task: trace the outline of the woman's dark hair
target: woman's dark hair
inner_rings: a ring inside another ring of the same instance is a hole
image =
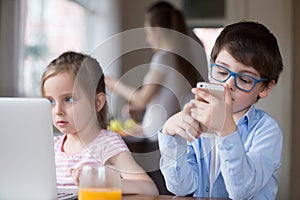
[[[145,19],[151,27],[158,27],[167,29],[179,32],[177,35],[183,34],[188,37],[188,30],[185,21],[184,17],[181,12],[169,3],[164,1],[159,2],[155,3],[149,7],[146,13]],[[178,36],[179,39],[174,39],[173,44],[177,53],[171,52],[175,55],[177,66],[174,68],[185,77],[189,82],[192,87],[195,87],[197,82],[204,80],[200,73],[192,64],[178,54],[178,52],[186,52],[190,51],[187,41],[182,39],[183,37]]]
[[[159,27],[174,30],[184,34],[187,34],[187,27],[185,22],[184,17],[181,12],[170,4],[164,1],[156,3],[149,7],[146,14],[146,20],[148,20],[151,27]]]

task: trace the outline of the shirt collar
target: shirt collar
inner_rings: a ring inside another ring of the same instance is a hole
[[[237,125],[246,124],[248,125],[252,123],[250,122],[253,121],[255,116],[255,104],[253,104],[249,109],[238,121]]]

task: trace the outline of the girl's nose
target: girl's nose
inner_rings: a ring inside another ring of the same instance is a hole
[[[64,115],[63,106],[61,104],[57,103],[55,110],[56,108],[56,113],[55,111],[56,115]]]

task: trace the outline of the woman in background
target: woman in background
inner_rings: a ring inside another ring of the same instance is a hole
[[[131,135],[138,133],[139,136],[146,137],[153,141],[157,141],[157,131],[169,117],[179,111],[184,103],[188,100],[193,97],[190,89],[195,86],[198,81],[204,81],[203,77],[207,77],[207,74],[200,74],[198,70],[192,65],[190,60],[185,60],[181,55],[188,59],[190,59],[190,49],[188,40],[192,40],[187,37],[188,32],[183,15],[180,11],[167,2],[160,2],[151,6],[147,11],[145,18],[145,23],[146,39],[152,48],[154,52],[148,72],[144,78],[142,87],[138,89],[130,87],[112,77],[106,77],[105,81],[107,86],[111,91],[120,95],[128,101],[132,110],[146,110],[141,125],[137,127]],[[205,53],[203,49],[203,57],[199,59],[205,59],[203,68],[207,68]],[[198,55],[202,55],[200,51]]]

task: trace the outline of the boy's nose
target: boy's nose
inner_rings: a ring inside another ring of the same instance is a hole
[[[234,91],[236,88],[235,83],[234,76],[233,76],[229,77],[229,78],[225,83],[226,87],[227,85],[231,91]]]

